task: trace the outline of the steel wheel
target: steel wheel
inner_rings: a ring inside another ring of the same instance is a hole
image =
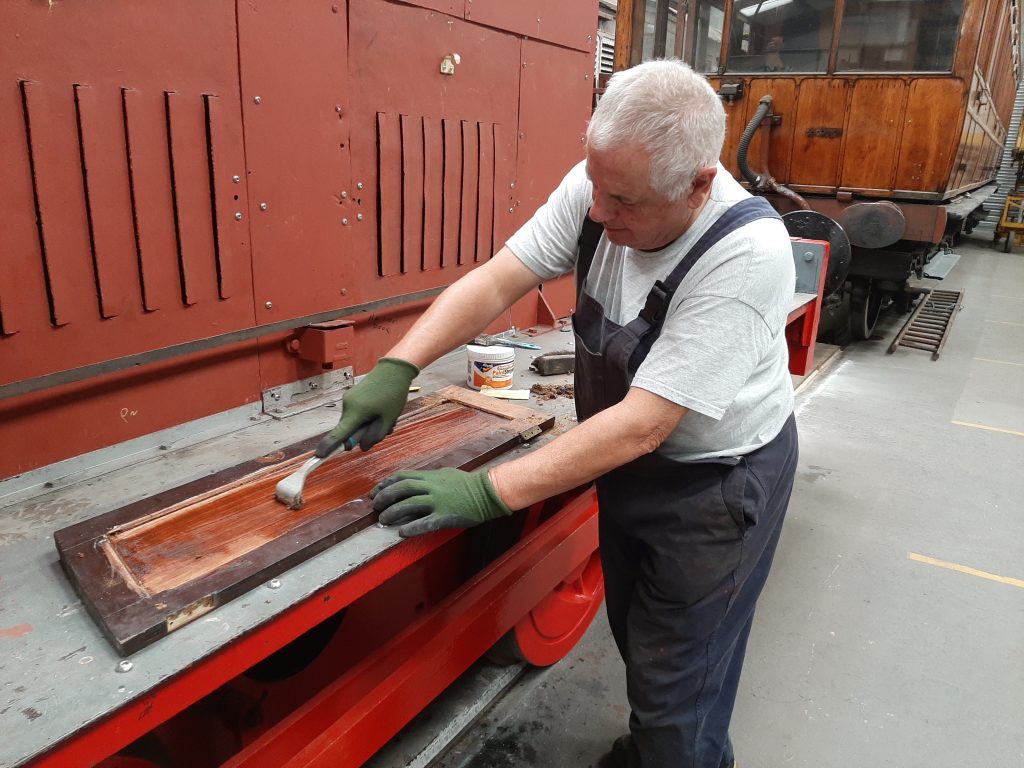
[[[855,339],[866,340],[870,338],[876,326],[881,311],[882,301],[882,294],[869,279],[854,285],[850,303],[850,313],[851,331]]]

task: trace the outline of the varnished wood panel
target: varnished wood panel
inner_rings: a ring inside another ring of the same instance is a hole
[[[957,115],[960,109],[962,87],[958,80],[920,78],[912,82],[904,123],[902,140],[896,173],[895,189],[934,191],[943,191],[951,169],[957,145],[957,134],[949,129],[949,122],[936,119],[936,114]],[[960,122],[954,119],[953,125]]]
[[[723,165],[737,178],[741,178],[738,162],[738,147],[745,128],[756,113],[761,97],[769,93],[773,97],[772,113],[781,117],[781,124],[772,128],[770,136],[769,172],[777,179],[788,179],[790,175],[791,149],[797,124],[796,91],[796,81],[791,78],[757,79],[751,81],[748,92],[740,99],[724,104],[727,117],[727,132],[721,156]],[[764,173],[762,166],[762,141],[767,129],[761,128],[755,135],[748,150],[748,163],[755,172]]]
[[[328,461],[309,477],[305,489],[305,506],[293,511],[274,499],[275,485],[309,458],[317,437],[255,462],[251,462],[57,532],[55,538],[62,565],[93,618],[121,653],[131,653],[371,524],[375,518],[367,493],[378,481],[401,469],[448,467],[473,468],[550,426],[553,419],[542,413],[453,387],[409,404],[394,434],[367,454],[357,450]]]
[[[840,186],[847,188],[892,189],[894,179],[896,157],[902,131],[902,120],[906,107],[907,88],[904,81],[888,79],[863,79],[855,82],[850,102],[850,111],[845,133],[846,137]]]
[[[846,84],[840,80],[806,79],[801,82],[798,97],[796,127],[793,142],[791,171],[789,181],[794,184],[818,185],[833,187],[838,183],[840,161],[842,153],[847,93]],[[839,132],[839,136],[834,135],[835,130]]]

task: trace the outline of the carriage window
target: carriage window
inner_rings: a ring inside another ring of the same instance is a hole
[[[897,71],[951,71],[964,0],[932,0],[926,4],[903,0],[846,0],[841,26],[837,70]]]
[[[727,70],[735,72],[826,72],[831,45],[835,0],[735,0],[731,22]]]
[[[686,20],[685,47],[682,57],[697,71],[703,73],[717,73],[720,65],[720,56],[724,22],[724,0],[699,0],[693,4]]]

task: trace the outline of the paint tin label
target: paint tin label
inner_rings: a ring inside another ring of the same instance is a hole
[[[472,388],[478,390],[484,385],[495,389],[510,388],[513,382],[515,363],[515,354],[514,349],[506,347],[482,347],[470,344],[467,348],[468,363],[467,368],[467,385]]]

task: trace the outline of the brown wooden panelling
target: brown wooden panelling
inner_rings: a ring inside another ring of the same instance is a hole
[[[902,118],[906,108],[907,87],[903,81],[890,79],[862,79],[855,81],[847,123],[844,130],[845,142],[840,185],[845,188],[857,188],[892,189],[898,147],[902,130]]]
[[[478,262],[488,260],[493,254],[493,233],[495,185],[494,125],[486,123],[479,123],[478,130],[479,164],[478,163],[479,179],[478,188],[479,192],[477,224],[477,234],[474,260]]]
[[[997,60],[994,55],[997,49],[997,31],[1006,23],[1005,0],[988,0],[983,16],[979,41],[977,45],[977,55],[976,64],[983,72],[986,79],[991,80],[992,76],[992,63]]]
[[[524,433],[534,434],[553,425],[554,417],[512,404],[501,403],[455,386],[409,404],[394,434],[368,454],[358,450],[330,460],[307,480],[304,508],[291,511],[273,497],[275,485],[310,456],[317,438],[282,450],[274,460],[251,462],[57,532],[54,537],[62,564],[94,619],[120,652],[131,653],[372,523],[374,516],[366,493],[379,481],[397,470],[451,466],[472,469],[522,441]]]
[[[936,107],[940,104],[944,114],[950,115],[952,124],[959,124],[959,119],[953,117],[963,88],[958,81],[947,79],[930,79],[920,78],[913,81],[910,87],[908,106],[904,116],[903,135],[896,173],[895,189],[932,191],[939,192],[944,190],[950,167],[956,148],[957,135],[949,130],[949,121],[936,119]]]
[[[805,79],[799,83],[796,125],[793,141],[791,172],[789,177],[779,179],[789,183],[834,187],[839,183],[841,155],[847,131],[845,127],[848,92],[845,82],[841,80]]]
[[[796,96],[797,80],[784,78],[777,79],[767,78],[751,81],[749,95],[740,102],[746,105],[738,126],[733,126],[729,134],[735,138],[731,144],[732,153],[735,158],[741,134],[756,113],[761,98],[766,95],[772,95],[772,114],[781,116],[781,123],[773,127],[770,134],[763,128],[757,131],[748,150],[748,165],[757,173],[769,172],[775,178],[788,178],[791,172],[792,150],[797,123],[797,105]],[[762,143],[766,135],[770,136],[769,157],[769,168],[762,168]]]
[[[997,0],[965,0],[963,13],[957,47],[954,59],[953,74],[967,82],[970,78],[977,60],[982,26],[984,22],[987,6],[995,4]]]
[[[957,189],[961,187],[965,178],[969,160],[968,151],[970,144],[970,135],[972,131],[973,118],[968,115],[962,127],[954,160],[947,185],[947,189]]]

